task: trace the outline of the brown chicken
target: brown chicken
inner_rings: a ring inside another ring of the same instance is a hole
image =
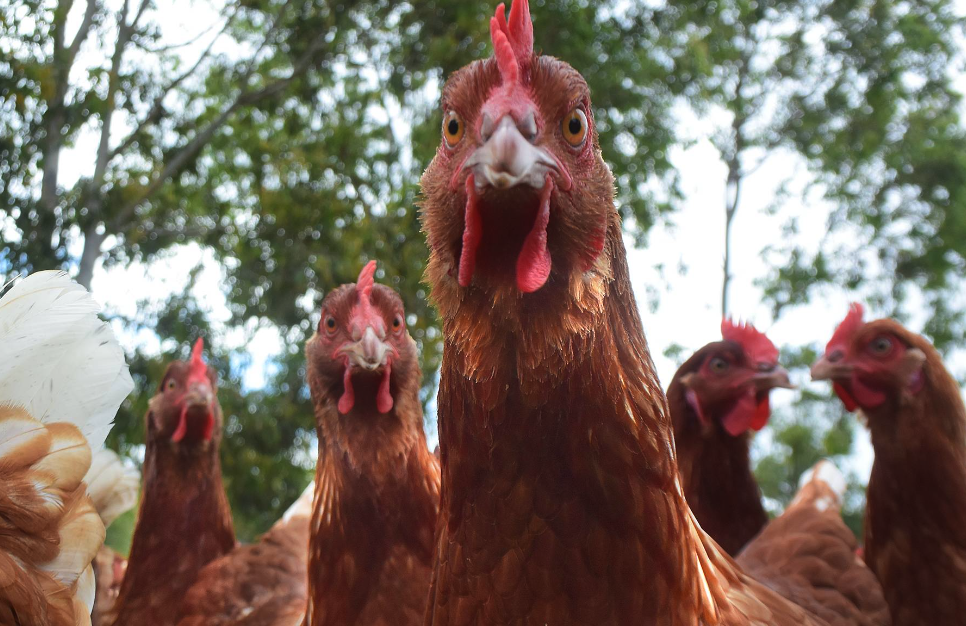
[[[7,626],[88,626],[95,593],[92,561],[105,538],[105,526],[90,495],[87,473],[112,426],[118,407],[134,387],[123,354],[109,325],[98,318],[99,307],[87,291],[62,272],[35,272],[9,288],[0,300],[0,345],[4,346],[0,360],[0,624]]]
[[[875,458],[868,486],[864,544],[865,560],[881,581],[896,626],[963,623],[966,615],[966,414],[959,386],[943,365],[940,355],[925,338],[912,333],[890,319],[863,322],[863,308],[855,303],[828,343],[824,356],[812,366],[814,380],[831,380],[835,391],[849,411],[860,409],[870,428]]]
[[[433,560],[435,524],[439,505],[440,477],[438,463],[426,445],[419,392],[421,381],[416,345],[407,331],[402,301],[392,289],[372,282],[376,263],[371,261],[360,273],[357,283],[340,286],[324,298],[318,330],[306,345],[307,377],[315,407],[319,446],[312,520],[308,577],[309,595],[306,620],[307,626],[409,626],[421,623],[424,614]]]
[[[678,475],[669,412],[650,358],[630,284],[619,216],[614,205],[612,178],[600,155],[586,82],[572,67],[554,58],[534,54],[532,25],[526,0],[515,1],[508,22],[501,5],[491,23],[495,57],[466,67],[451,76],[443,91],[443,142],[422,180],[421,217],[431,251],[427,274],[443,323],[444,350],[438,406],[443,478],[435,567],[426,624],[436,626],[506,624],[683,625],[704,624],[802,626],[828,623],[749,578],[698,526],[685,501]]]
[[[127,568],[115,607],[117,625],[166,626],[176,624],[185,594],[203,566],[232,550],[235,540],[229,505],[223,486],[218,450],[222,434],[222,412],[216,396],[217,378],[214,370],[205,364],[202,357],[203,344],[199,338],[189,362],[175,361],[169,365],[156,394],[150,401],[146,419],[146,444],[142,498]]]
[[[701,526],[723,549],[733,556],[764,527],[768,520],[752,470],[749,450],[753,431],[762,429],[770,417],[769,390],[780,387],[791,388],[787,372],[778,365],[778,350],[770,340],[752,326],[724,320],[722,324],[722,341],[710,343],[698,350],[678,369],[667,390],[681,477],[687,502]]]
[[[254,544],[242,546],[205,566],[187,593],[178,626],[299,626],[303,620],[307,598],[307,570],[309,533],[314,487],[310,485],[277,523]]]

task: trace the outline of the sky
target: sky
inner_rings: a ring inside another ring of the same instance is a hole
[[[721,112],[699,117],[683,106],[675,110],[680,133],[694,141],[674,149],[670,157],[680,174],[684,200],[677,212],[650,232],[645,248],[634,248],[628,240],[629,265],[643,323],[661,381],[666,387],[678,364],[663,355],[670,344],[681,344],[686,354],[719,337],[723,247],[726,166],[708,139],[715,127],[728,120]],[[734,222],[731,303],[732,315],[754,323],[778,345],[812,343],[823,346],[844,314],[853,294],[827,288],[808,305],[791,309],[774,322],[755,282],[768,269],[761,259],[763,247],[780,239],[783,217],[767,214],[763,209],[772,201],[779,181],[789,180],[792,188],[803,191],[811,180],[800,157],[779,151],[745,180],[742,203]],[[161,300],[182,289],[183,277],[201,261],[204,268],[195,287],[195,295],[217,324],[230,319],[222,290],[222,272],[210,253],[191,243],[150,266],[136,263],[126,268],[96,269],[92,283],[93,294],[109,313],[134,314],[140,300]],[[225,339],[228,348],[247,347],[248,361],[243,383],[250,388],[261,387],[280,344],[277,330],[252,326],[232,331]],[[218,17],[205,2],[175,0],[160,20],[175,41],[186,41],[209,28]],[[806,198],[794,193],[786,210],[800,216],[803,241],[818,241],[824,232],[830,208],[814,193]],[[66,186],[88,171],[97,140],[92,132],[82,137],[62,162],[61,184]],[[867,478],[873,456],[865,429],[857,429],[857,443],[848,467],[861,478]],[[160,350],[161,340],[148,330],[135,334],[124,331],[121,338],[127,349],[137,345],[152,351]],[[777,406],[791,401],[794,391],[776,390],[772,401]],[[186,48],[186,56],[204,47],[204,36],[196,46]],[[912,329],[923,317],[912,310]],[[803,386],[816,384],[801,377],[793,382]],[[436,442],[435,432],[429,432],[430,446]],[[94,55],[104,53],[95,48],[84,53]],[[959,87],[966,87],[966,80],[958,78]],[[966,367],[960,357],[956,366]]]

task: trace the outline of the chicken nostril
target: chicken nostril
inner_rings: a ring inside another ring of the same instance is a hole
[[[481,139],[485,142],[491,137],[495,129],[496,124],[491,116],[485,112],[482,115],[481,129],[480,130]]]
[[[760,362],[757,366],[758,371],[764,373],[775,371],[777,368],[777,364],[765,362]]]
[[[840,361],[844,357],[844,353],[840,350],[833,350],[827,357],[827,361],[834,363]]]
[[[537,126],[535,116],[535,112],[531,109],[523,119],[516,125],[519,131],[528,141],[532,143],[536,140],[537,132]]]

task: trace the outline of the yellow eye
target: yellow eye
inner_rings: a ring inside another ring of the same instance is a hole
[[[334,334],[337,325],[335,319],[331,316],[327,316],[324,320],[325,327],[327,334]]]
[[[443,134],[446,142],[449,147],[453,147],[460,142],[464,133],[464,123],[455,111],[451,110],[444,115],[443,124]]]
[[[588,129],[588,125],[586,115],[582,109],[576,108],[564,117],[561,128],[564,137],[569,144],[574,147],[580,147],[585,142]]]
[[[167,389],[174,389],[176,386],[176,381],[173,379],[169,379],[166,385]]]
[[[402,327],[402,319],[399,315],[395,315],[392,321],[392,327],[394,331],[399,331]]]

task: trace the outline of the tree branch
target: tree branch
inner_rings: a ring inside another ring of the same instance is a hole
[[[158,176],[154,178],[141,195],[122,209],[112,222],[112,229],[120,230],[126,222],[132,219],[137,209],[154,195],[164,183],[175,175],[193,158],[197,155],[238,108],[250,106],[260,101],[274,96],[281,92],[306,71],[313,60],[316,52],[324,45],[325,39],[320,33],[312,42],[303,54],[293,65],[292,72],[286,77],[273,82],[254,92],[243,89],[230,105],[201,131],[169,160]]]

